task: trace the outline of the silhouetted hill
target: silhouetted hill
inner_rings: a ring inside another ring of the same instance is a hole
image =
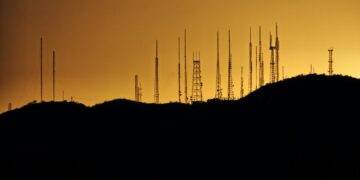
[[[205,103],[198,103],[190,105],[177,103],[163,104],[147,104],[124,100],[115,100],[90,107],[74,103],[63,102],[32,104],[0,115],[0,135],[1,139],[0,162],[0,175],[8,178],[77,179],[210,179],[274,179],[360,179],[360,133],[358,120],[360,96],[360,79],[341,76],[307,75],[289,79],[273,84],[267,85],[238,101],[228,101],[210,100]]]

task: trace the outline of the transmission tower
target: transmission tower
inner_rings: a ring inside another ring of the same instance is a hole
[[[258,87],[258,78],[257,80],[258,76],[258,56],[257,51],[257,47],[256,45],[255,52],[255,89],[259,88]]]
[[[330,76],[334,75],[333,74],[333,48],[329,48],[331,49],[328,49],[329,55],[329,62],[328,60],[329,64],[329,70],[328,71]]]
[[[270,67],[270,83],[274,83],[276,79],[275,65],[274,56],[274,51],[276,48],[276,46],[272,46],[272,36],[270,32],[270,48],[269,48],[271,52]]]
[[[220,62],[219,58],[220,60],[219,53],[219,32],[217,32],[217,61],[216,68],[217,66],[216,75],[216,87],[215,98],[217,99],[221,99],[222,97],[221,81],[220,66]]]
[[[44,101],[43,100],[43,39],[41,36],[40,41],[40,102]]]
[[[259,28],[259,54],[258,58],[259,62],[259,87],[262,87],[264,84],[264,66],[262,54],[262,49],[261,34],[261,25]]]
[[[55,61],[55,51],[53,51],[53,101],[55,101],[55,64],[56,66]]]
[[[229,39],[229,56],[228,73],[228,100],[234,100],[233,86],[235,85],[233,85],[232,76],[232,66],[231,47],[230,34],[230,30],[228,31]]]
[[[203,85],[201,80],[201,76],[200,59],[200,52],[199,54],[193,55],[193,73],[192,88],[192,92],[191,101],[193,102],[197,102],[202,101],[202,87]]]
[[[187,69],[186,54],[186,28],[184,31],[184,77],[185,85],[184,89],[185,88],[184,92],[185,94],[184,93],[185,98],[184,96],[185,100],[185,103],[188,103],[187,88]]]
[[[154,101],[155,103],[159,103],[159,86],[158,71],[158,42],[156,39],[156,50],[155,65],[155,84],[154,97]]]
[[[241,65],[241,83],[240,94],[240,98],[243,98],[244,97],[244,93],[243,80],[243,68]]]
[[[278,31],[278,27],[276,22],[276,39],[275,43],[276,59],[276,63],[275,61],[276,65],[276,71],[275,69],[276,73],[276,77],[275,81],[279,81],[279,44]]]
[[[181,74],[180,70],[181,72],[180,65],[180,36],[178,39],[178,101],[181,102]]]
[[[140,82],[138,90],[138,101],[141,102],[142,102],[142,87]]]
[[[140,100],[139,95],[139,91],[140,87],[139,89],[138,75],[135,75],[135,101],[139,102],[140,101],[139,98]]]
[[[250,36],[249,51],[249,95],[252,91],[252,47],[251,32],[251,27],[250,29]]]

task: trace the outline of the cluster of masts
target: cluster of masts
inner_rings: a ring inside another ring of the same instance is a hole
[[[193,68],[192,91],[192,95],[188,98],[187,83],[187,68],[186,29],[184,33],[184,94],[182,94],[181,87],[181,68],[180,64],[181,60],[180,49],[180,36],[178,40],[178,102],[182,102],[182,95],[185,103],[203,101],[202,90],[203,84],[201,80],[200,55],[200,52],[193,55]],[[229,100],[233,100],[235,99],[233,90],[234,86],[232,74],[233,69],[232,64],[231,42],[230,29],[228,32],[228,70],[227,97],[223,96],[221,83],[220,62],[220,57],[219,53],[220,49],[219,40],[219,32],[217,32],[217,50],[216,73],[216,82],[215,99]],[[261,33],[261,25],[259,28],[259,44],[255,48],[255,89],[261,87],[265,84],[264,77],[264,64],[262,48]],[[271,50],[270,69],[271,75],[270,84],[279,81],[279,46],[278,29],[276,23],[276,31],[275,46],[272,45],[272,36],[270,32],[270,52]],[[251,33],[251,27],[250,29],[249,56],[249,94],[253,91],[253,54],[253,50]],[[159,90],[158,67],[158,41],[156,41],[155,71],[155,77],[154,100],[155,103],[159,103]],[[137,75],[135,76],[135,100],[140,102],[139,95]],[[241,67],[241,79],[240,98],[244,97],[243,78],[243,67]]]
[[[181,87],[181,68],[180,64],[181,60],[180,48],[180,37],[178,37],[178,102],[182,102],[182,95],[184,95],[184,103],[197,102],[203,101],[202,90],[203,84],[201,80],[200,55],[200,52],[193,54],[193,71],[192,90],[192,94],[189,98],[187,88],[187,68],[186,29],[184,33],[184,94],[182,94]],[[219,43],[219,32],[217,32],[217,50],[216,73],[216,86],[214,99],[229,100],[235,100],[233,89],[232,70],[232,61],[231,46],[230,29],[228,32],[228,47],[229,51],[228,58],[228,88],[227,97],[224,97],[222,92],[220,66]],[[271,53],[270,62],[270,79],[269,83],[273,83],[279,81],[279,48],[278,27],[276,23],[276,30],[275,45],[272,44],[272,35],[270,32],[270,45],[269,49]],[[261,25],[259,28],[259,44],[255,48],[255,90],[265,85],[264,76],[264,64],[262,48],[261,33]],[[158,41],[156,40],[155,71],[155,77],[154,100],[155,104],[160,102],[159,85],[159,71],[158,66],[159,62],[158,53]],[[250,29],[249,56],[249,94],[253,91],[252,87],[253,63],[251,28]],[[43,102],[43,39],[41,36],[40,41],[40,102]],[[139,83],[138,75],[135,75],[135,101],[142,102],[142,92],[141,83]],[[52,69],[53,101],[55,101],[55,57],[55,49],[52,52]],[[328,72],[330,76],[333,75],[333,48],[329,48]],[[241,65],[240,90],[240,98],[244,98],[243,75],[243,68]],[[310,74],[315,74],[315,69],[312,64],[310,66]],[[12,104],[11,101],[8,105],[8,110],[12,110]],[[284,79],[284,66],[282,66],[282,79]],[[62,91],[63,102],[65,100],[64,91]],[[71,101],[73,101],[73,97],[71,97]]]
[[[184,103],[195,102],[203,102],[202,89],[203,84],[201,80],[200,55],[200,52],[193,54],[193,68],[192,91],[192,95],[188,98],[187,83],[187,76],[186,33],[185,29],[184,34],[184,93],[183,95],[181,89],[181,68],[180,64],[181,60],[180,47],[180,37],[178,37],[178,102],[182,102],[182,96],[184,96]],[[214,99],[229,100],[235,100],[233,88],[234,87],[232,75],[232,65],[231,42],[230,29],[228,32],[228,72],[227,97],[223,96],[221,83],[220,62],[220,58],[219,51],[220,47],[219,42],[219,32],[217,32],[217,50],[216,73],[216,86]],[[269,48],[271,56],[270,57],[270,76],[269,83],[274,83],[280,80],[280,72],[279,68],[280,66],[279,55],[280,43],[278,35],[278,27],[276,23],[275,34],[275,44],[272,43],[272,35],[270,31],[270,43]],[[265,85],[264,74],[264,65],[261,34],[261,25],[259,28],[259,39],[258,46],[255,46],[255,90]],[[249,95],[253,90],[253,55],[252,32],[250,27],[249,57],[249,80],[248,89]],[[155,77],[154,100],[155,103],[159,103],[159,90],[158,67],[158,41],[156,41],[155,71]],[[135,79],[135,101],[141,101],[141,88],[138,87],[138,78],[136,74]],[[243,68],[241,65],[240,90],[240,98],[244,98],[244,91]],[[329,75],[333,75],[332,60],[332,55],[333,49],[329,48]],[[315,73],[315,69],[311,64],[310,73]],[[284,66],[282,66],[282,79],[284,79]]]

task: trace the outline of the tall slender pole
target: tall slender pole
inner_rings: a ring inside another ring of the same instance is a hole
[[[53,101],[55,101],[55,51],[53,51]]]
[[[159,86],[158,71],[158,42],[156,39],[156,51],[155,66],[155,92],[154,99],[155,103],[159,103]]]
[[[229,39],[229,56],[228,73],[228,100],[233,100],[234,98],[233,90],[232,73],[232,67],[231,46],[230,30],[228,31]]]
[[[44,101],[43,100],[43,52],[42,54],[43,50],[43,39],[41,36],[40,43],[40,102]]]
[[[181,74],[180,59],[180,37],[178,37],[178,101],[181,102]]]
[[[219,32],[217,32],[217,61],[216,68],[217,66],[216,73],[216,87],[215,98],[217,99],[221,99],[222,97],[221,81],[220,66],[219,48]]]
[[[279,79],[279,44],[278,31],[278,27],[276,22],[276,40],[275,44],[276,56],[276,63],[275,61],[276,65],[276,81],[280,80]]]
[[[258,67],[257,63],[258,59],[257,49],[257,45],[255,49],[256,50],[255,53],[255,57],[256,55],[255,60],[255,87],[256,85],[255,89],[257,89],[258,85],[257,87],[258,83],[258,78],[257,80],[258,76]]]
[[[250,28],[250,36],[249,51],[249,95],[252,91],[252,47],[251,32],[251,26]]]
[[[187,69],[186,54],[186,28],[184,31],[184,74],[185,88],[184,92],[185,90],[185,103],[188,103],[187,87]]]

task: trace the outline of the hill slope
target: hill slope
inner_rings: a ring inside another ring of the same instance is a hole
[[[0,130],[1,144],[0,163],[1,175],[13,177],[62,178],[93,178],[104,179],[108,177],[120,179],[192,179],[218,178],[227,179],[231,177],[253,179],[267,178],[288,179],[360,179],[360,135],[358,119],[360,96],[360,80],[349,77],[337,76],[309,75],[300,76],[263,87],[239,101],[223,101],[211,100],[207,102],[190,105],[180,104],[145,104],[124,100],[116,100],[91,107],[73,103],[51,103],[33,104],[0,115]]]

